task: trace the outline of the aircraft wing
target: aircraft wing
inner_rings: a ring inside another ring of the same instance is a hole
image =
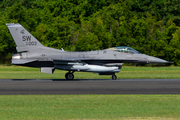
[[[81,62],[89,60],[87,61],[91,60],[95,60],[91,58],[67,58],[65,59],[53,59],[54,64],[58,63],[57,64],[59,63],[66,62],[68,63],[69,62]]]
[[[67,59],[53,59],[53,61],[54,63],[59,62],[80,62],[82,60],[78,59],[71,58]]]
[[[122,63],[125,61],[121,61],[117,60],[119,61],[108,59],[104,60],[100,59],[86,58],[67,58],[63,59],[53,59],[54,66],[55,65],[62,65],[60,64],[66,65],[85,64],[101,65],[105,65],[114,63],[116,64],[119,63],[117,64]]]

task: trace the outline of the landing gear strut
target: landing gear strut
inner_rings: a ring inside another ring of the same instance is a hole
[[[112,80],[116,80],[117,78],[117,76],[116,75],[112,75]]]
[[[74,71],[72,72],[69,71],[69,72],[65,74],[66,81],[67,80],[73,80],[74,78],[74,74],[73,76]]]

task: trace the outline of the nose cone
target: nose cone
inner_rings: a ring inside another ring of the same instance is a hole
[[[150,56],[149,55],[148,63],[171,63],[167,61],[162,59]]]

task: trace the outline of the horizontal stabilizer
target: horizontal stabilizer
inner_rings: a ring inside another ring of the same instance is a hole
[[[36,59],[12,59],[11,63],[14,64],[20,64],[18,65],[23,64],[30,63],[35,61],[39,61]]]

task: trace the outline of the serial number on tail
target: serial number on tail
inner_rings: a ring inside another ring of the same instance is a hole
[[[31,46],[36,46],[37,44],[37,42],[35,41],[31,41],[33,42],[26,42],[26,45]]]

